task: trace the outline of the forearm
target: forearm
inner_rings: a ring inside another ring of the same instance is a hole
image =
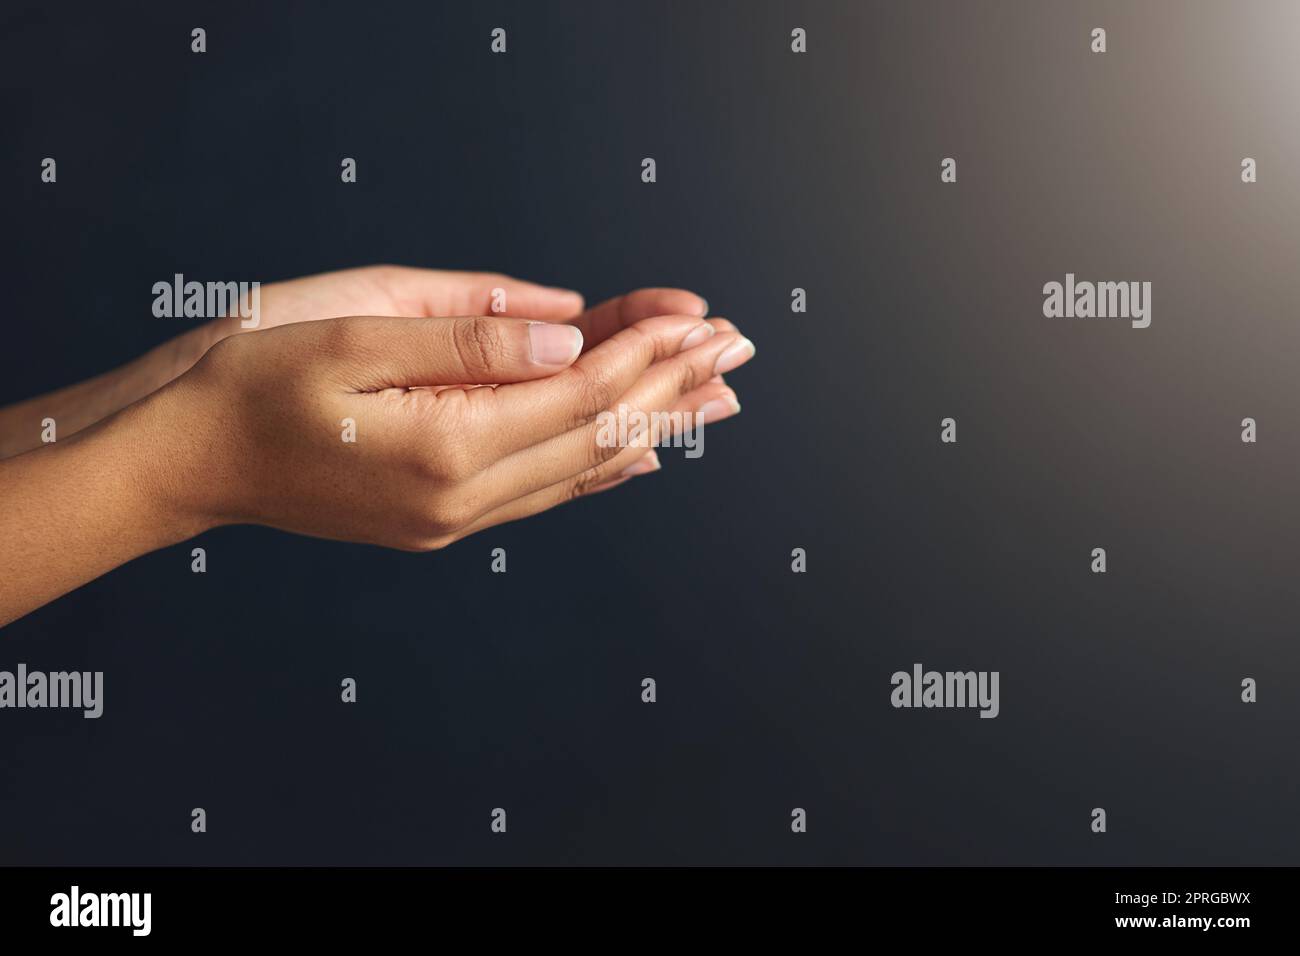
[[[228,322],[212,322],[182,333],[126,365],[77,384],[0,409],[0,460],[42,447],[46,419],[53,419],[56,441],[63,441],[159,389],[189,369],[214,344],[230,331]]]
[[[153,399],[134,405],[71,438],[0,462],[0,626],[5,624],[144,553],[182,541],[204,529],[203,524],[179,509],[174,503],[175,463],[164,401]]]

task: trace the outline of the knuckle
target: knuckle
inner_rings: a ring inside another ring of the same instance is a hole
[[[586,480],[581,476],[567,480],[558,503],[563,503],[570,502],[585,495]]]
[[[467,525],[472,518],[471,510],[464,501],[456,496],[440,496],[429,503],[424,516],[424,529],[426,538],[438,538],[452,534]]]
[[[671,329],[671,325],[666,326],[659,324],[657,319],[651,319],[632,323],[618,333],[619,343],[632,353],[635,362],[644,370],[656,361],[667,357],[673,353],[672,338],[661,330]]]
[[[196,366],[199,370],[220,372],[232,366],[240,365],[247,348],[247,343],[242,340],[246,337],[239,335],[233,335],[223,339],[212,346],[203,354]]]
[[[624,338],[632,343],[632,346],[644,360],[651,360],[657,353],[657,349],[661,342],[657,337],[648,332],[642,323],[638,322],[627,326],[621,333]],[[667,342],[662,342],[665,349]]]
[[[477,470],[472,456],[462,445],[447,445],[438,456],[441,463],[441,473],[445,481],[452,483],[459,484],[466,482],[476,474]]]
[[[680,364],[676,374],[676,382],[679,394],[686,394],[702,384],[701,375],[695,363],[689,361],[685,361]]]
[[[488,320],[476,317],[457,321],[453,338],[461,362],[464,368],[491,372],[501,367],[504,352],[502,335],[497,324]]]
[[[565,499],[570,501],[584,496],[588,494],[607,480],[604,473],[606,469],[599,467],[593,467],[570,479],[565,489]]]
[[[431,483],[440,484],[445,480],[447,470],[442,454],[428,454],[416,457],[413,468],[416,479],[422,483]]]
[[[679,344],[685,335],[677,330],[681,327],[674,321],[670,321],[655,327],[656,331],[652,332],[643,327],[643,322],[629,327],[629,331],[639,336],[641,340],[637,343],[643,363],[647,367],[656,362],[670,358],[679,352]]]
[[[597,430],[587,449],[585,465],[588,469],[599,467],[616,457],[624,451],[624,447],[615,442],[603,442],[595,439],[599,432]]]
[[[569,424],[569,428],[580,427],[599,411],[608,409],[617,397],[615,384],[607,372],[598,365],[576,366],[570,368],[570,381],[578,396],[578,402],[582,410]]]
[[[458,485],[469,479],[477,472],[471,456],[461,445],[450,439],[440,443],[418,459],[418,467],[421,477],[438,484],[449,485]]]

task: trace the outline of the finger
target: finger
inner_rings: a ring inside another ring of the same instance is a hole
[[[715,337],[722,343],[698,347],[655,365],[641,376],[632,387],[618,399],[617,410],[610,409],[589,423],[531,448],[522,450],[489,466],[482,475],[484,501],[502,503],[530,491],[542,488],[614,460],[625,467],[644,450],[671,436],[695,427],[694,413],[704,411],[705,420],[719,420],[740,410],[733,391],[724,384],[710,382],[716,367],[734,367],[753,355],[752,343],[731,333]],[[730,403],[713,403],[724,398]]]
[[[574,326],[512,318],[476,316],[449,318],[405,318],[368,316],[326,320],[312,324],[319,327],[319,349],[337,361],[337,375],[344,386],[355,391],[378,391],[385,388],[465,384],[516,383],[549,376],[567,368],[581,352],[581,334]]]
[[[706,320],[713,326],[717,332],[739,332],[738,328],[731,322],[725,318],[715,317]],[[724,377],[720,374],[714,376],[710,381],[718,383],[725,383]]]
[[[686,315],[703,317],[707,315],[708,304],[702,297],[686,290],[670,288],[645,288],[607,300],[593,307],[570,321],[582,331],[588,349],[592,348],[631,325],[648,318],[664,315]]]
[[[612,480],[596,486],[593,491],[602,489],[612,484],[616,484],[625,479],[651,473],[660,469],[661,464],[657,451],[651,449],[639,459],[621,471],[618,477]]]
[[[591,488],[587,495],[595,494],[612,489],[631,480],[632,478],[653,473],[661,469],[662,465],[656,452],[652,450],[645,454],[642,458],[627,468],[617,477]]]
[[[611,406],[650,366],[684,350],[711,349],[715,334],[711,326],[694,316],[682,315],[648,318],[624,330],[587,353],[548,382],[530,382],[502,387],[486,394],[467,394],[483,428],[483,462],[485,466],[515,451],[526,448],[591,421],[601,411]]]
[[[710,318],[705,321],[717,331],[726,331],[737,332],[738,328],[730,321],[722,318]],[[452,386],[435,386],[439,389],[474,387],[479,387],[475,386],[454,385]],[[723,377],[719,374],[714,380],[719,382],[724,381]],[[584,339],[584,350],[586,350],[586,342]]]
[[[490,508],[469,524],[457,537],[461,538],[493,526],[537,514],[563,503],[613,487],[641,474],[650,473],[638,470],[644,458],[654,451],[643,447],[622,448],[619,455],[585,471]],[[719,404],[714,414],[705,413],[704,424],[719,422],[738,413],[740,406],[733,390],[710,383],[681,398],[673,410],[696,413],[715,402]],[[656,454],[651,472],[659,469],[659,458]]]
[[[437,270],[398,266],[381,267],[390,292],[411,314],[441,317],[473,315],[501,315],[551,321],[571,321],[582,313],[584,301],[581,294],[572,290],[546,286],[498,273]]]

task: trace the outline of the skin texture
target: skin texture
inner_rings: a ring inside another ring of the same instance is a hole
[[[4,624],[133,558],[223,524],[258,523],[298,533],[416,551],[438,549],[489,526],[518,519],[658,469],[653,445],[667,436],[648,432],[623,447],[604,447],[597,441],[598,413],[623,406],[647,412],[703,413],[708,424],[739,412],[737,397],[721,376],[753,356],[753,347],[726,319],[705,319],[707,303],[684,289],[644,289],[584,310],[581,295],[495,275],[372,266],[263,287],[259,329],[242,331],[237,318],[216,320],[89,382],[0,410],[0,489],[7,507],[0,510],[0,624]],[[58,422],[58,442],[42,446],[39,422],[49,416]],[[491,315],[494,288],[505,290],[506,311]]]

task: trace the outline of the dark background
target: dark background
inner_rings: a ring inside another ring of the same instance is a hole
[[[746,410],[708,433],[702,460],[667,450],[662,474],[423,556],[234,527],[203,535],[209,573],[191,574],[188,543],[138,560],[11,625],[0,637],[0,668],[104,670],[105,717],[62,711],[0,711],[0,864],[658,864],[662,863],[1265,864],[1300,863],[1295,560],[1300,424],[1296,401],[1300,125],[1295,120],[1299,8],[1290,3],[619,3],[5,5],[0,53],[6,124],[0,143],[5,272],[0,401],[16,400],[105,371],[187,327],[150,314],[153,282],[171,278],[271,280],[377,262],[495,270],[582,290],[591,301],[646,284],[696,289],[757,342],[758,359],[731,377]],[[889,675],[918,661],[932,668],[1001,671],[1001,715],[891,709]],[[1041,286],[1070,270],[1082,279],[1152,281],[1153,325],[1043,318]],[[339,183],[341,157],[358,158],[359,183]],[[1240,183],[1241,157],[1259,160],[1260,183]],[[938,442],[942,417],[958,419],[959,444]],[[1108,28],[1109,53],[1088,52],[1092,27]],[[1091,548],[1107,548],[1110,573],[1089,573]],[[489,811],[508,809],[509,834],[489,833]],[[493,27],[508,29],[509,54],[488,52]],[[1259,420],[1259,444],[1240,443],[1242,417]],[[339,682],[358,679],[359,704],[339,703]],[[809,833],[789,832],[793,806],[809,810]],[[489,573],[492,548],[508,549],[509,573]],[[1090,809],[1107,808],[1109,833],[1090,833]],[[189,53],[192,27],[208,29],[208,53]],[[58,159],[57,185],[39,182],[42,157]],[[788,309],[793,286],[809,290],[806,316]],[[958,158],[958,183],[938,182],[944,156]],[[790,573],[791,548],[808,549],[808,574]],[[1244,676],[1259,680],[1259,703],[1239,702]],[[659,703],[640,703],[642,677],[657,678]],[[190,833],[190,809],[207,809],[209,833]],[[793,27],[808,29],[808,54],[789,52]],[[658,183],[640,183],[642,157],[657,158]]]

